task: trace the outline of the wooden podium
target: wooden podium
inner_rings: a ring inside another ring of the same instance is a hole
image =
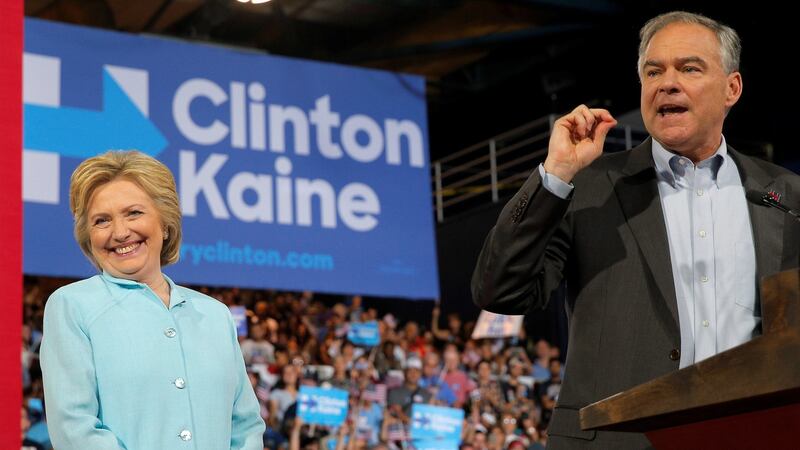
[[[762,284],[762,336],[696,364],[666,375],[583,408],[580,412],[582,429],[643,432],[657,450],[721,450],[746,449],[793,450],[800,449],[800,270],[791,270],[766,278]]]

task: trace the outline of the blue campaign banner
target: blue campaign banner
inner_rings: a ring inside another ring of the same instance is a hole
[[[460,440],[413,440],[412,442],[414,450],[458,450],[461,441]]]
[[[348,392],[342,389],[313,387],[304,385],[300,387],[297,402],[297,414],[303,419],[305,423],[329,426],[339,426],[344,422],[347,416],[348,408]]]
[[[380,342],[380,334],[377,321],[368,321],[370,322],[356,323],[356,322],[349,324],[347,339],[351,342],[356,345],[371,347],[377,346]]]
[[[431,440],[460,441],[463,424],[464,414],[464,410],[460,409],[429,405],[418,403],[412,404],[412,410],[411,439],[426,441]]]
[[[246,313],[246,308],[243,306],[230,306],[229,308],[237,330],[237,335],[241,337],[247,337],[249,333],[248,324],[248,319]]]
[[[420,299],[438,297],[438,287],[431,199],[424,81],[422,77],[272,56],[253,52],[85,28],[26,18],[24,65],[24,272],[31,274],[85,278],[95,272],[74,242],[68,197],[70,175],[81,160],[111,149],[138,149],[163,161],[175,174],[183,216],[181,262],[165,270],[178,283],[390,296]]]

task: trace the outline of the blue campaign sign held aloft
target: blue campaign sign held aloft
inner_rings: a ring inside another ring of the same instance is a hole
[[[380,341],[380,334],[377,321],[368,321],[370,322],[356,323],[351,323],[348,330],[347,339],[356,345],[371,347],[379,345]]]
[[[175,175],[183,217],[181,261],[165,271],[179,283],[418,298],[437,298],[438,288],[431,197],[424,81],[422,77],[306,61],[27,19],[25,25],[24,82],[24,267],[25,273],[82,278],[96,273],[73,240],[68,194],[70,174],[82,160],[110,149],[138,149],[163,161]]]
[[[305,423],[329,426],[339,426],[344,422],[347,416],[348,408],[348,392],[342,389],[313,387],[304,385],[300,387],[297,400],[297,414],[303,419]]]
[[[247,337],[249,333],[248,318],[246,312],[246,308],[243,306],[231,306],[229,308],[237,330],[237,335],[241,337]]]
[[[460,441],[463,424],[464,414],[464,410],[460,409],[444,407],[415,403],[412,408],[411,438],[415,440],[431,440]]]

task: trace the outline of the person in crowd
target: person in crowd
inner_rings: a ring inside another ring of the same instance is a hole
[[[260,364],[268,364],[274,362],[274,347],[266,338],[267,332],[265,323],[257,323],[250,326],[249,331],[249,337],[243,340],[240,344],[246,365],[250,365],[255,363]]]
[[[543,407],[547,410],[552,411],[558,399],[562,384],[562,377],[561,379],[562,367],[560,361],[557,359],[551,359],[549,365],[549,376],[547,381],[538,385],[539,387],[539,392],[538,396]]]
[[[472,443],[474,450],[488,450],[488,444],[487,435],[486,431],[477,431],[474,436]]]
[[[514,437],[503,447],[507,450],[526,450],[527,446],[524,439],[518,437]]]
[[[290,363],[290,358],[288,350],[285,345],[277,344],[274,348],[274,362],[268,366],[268,369],[271,374],[280,375],[283,368]]]
[[[357,435],[365,440],[368,446],[373,446],[379,443],[381,424],[383,416],[383,409],[376,400],[376,388],[371,375],[373,370],[365,358],[361,358],[355,363],[354,370],[356,372],[355,383],[355,389],[351,390],[351,395],[356,398],[357,406],[357,410],[354,420],[357,431]]]
[[[485,360],[478,363],[477,374],[477,387],[482,401],[490,403],[493,407],[497,408],[501,405],[502,399],[502,391],[500,385],[492,371],[491,363]]]
[[[448,384],[444,380],[444,373],[441,372],[439,362],[439,355],[435,352],[428,352],[423,359],[423,369],[422,376],[419,381],[419,385],[429,391],[437,403],[446,406],[452,406],[456,400],[456,396]]]
[[[453,312],[447,315],[447,328],[443,329],[439,328],[439,322],[441,311],[438,304],[432,309],[432,325],[431,330],[435,338],[446,343],[452,343],[460,345],[464,345],[464,339],[461,318],[458,313]]]
[[[27,401],[24,401],[22,405],[21,412],[21,450],[45,450],[43,446],[39,443],[29,439],[26,436],[27,431],[31,428],[31,422],[30,418],[29,409],[27,405]]]
[[[473,339],[469,339],[465,344],[463,349],[461,362],[464,366],[470,370],[475,370],[478,364],[482,359],[479,351],[479,347],[477,341]]]
[[[512,403],[525,400],[532,397],[531,387],[525,384],[520,378],[524,372],[525,364],[522,360],[517,357],[511,357],[508,363],[508,374],[506,379],[500,383],[505,402]]]
[[[407,360],[404,372],[404,380],[403,385],[390,390],[388,394],[388,407],[389,411],[392,416],[400,419],[404,424],[409,425],[412,405],[416,403],[430,403],[432,396],[430,392],[419,384],[422,373],[422,362],[417,356],[412,356]]]
[[[391,370],[401,370],[402,366],[400,362],[396,357],[395,352],[395,342],[387,339],[382,342],[380,349],[376,354],[374,364],[376,369],[383,374]]]
[[[536,341],[535,348],[536,356],[533,362],[532,375],[536,382],[546,382],[549,378],[549,363],[551,356],[550,344],[544,339],[540,339]]]
[[[296,402],[300,384],[300,379],[297,367],[293,364],[287,364],[282,367],[280,379],[276,385],[270,393],[269,400],[269,408],[270,426],[274,429],[281,429],[283,423],[284,415],[291,405]]]
[[[174,448],[189,442],[198,448],[262,449],[263,420],[247,375],[234,324],[228,308],[215,299],[177,285],[162,273],[162,267],[178,261],[181,239],[181,214],[173,176],[162,163],[137,151],[112,151],[83,161],[73,173],[70,184],[70,207],[74,220],[74,233],[80,248],[99,273],[93,277],[64,286],[53,293],[46,304],[41,355],[48,423],[53,446],[60,450],[113,449],[142,450]]]
[[[349,391],[352,385],[352,379],[348,374],[347,363],[343,355],[337,355],[333,360],[333,375],[329,381],[329,382],[333,387]]]
[[[453,344],[446,344],[444,351],[444,369],[443,380],[455,394],[455,401],[453,406],[459,408],[463,407],[467,402],[469,394],[477,386],[459,366],[459,362],[461,358],[457,345]]]
[[[501,426],[495,425],[490,428],[487,441],[489,450],[504,450],[505,440],[505,434]]]
[[[505,449],[509,449],[514,442],[518,441],[523,444],[523,449],[527,446],[528,442],[526,436],[522,433],[520,420],[516,415],[508,412],[502,414],[500,422],[500,425],[505,435],[503,446]]]
[[[537,421],[534,416],[526,414],[521,415],[521,429],[525,438],[529,443],[528,450],[544,450],[544,448],[541,444],[541,435],[539,430],[536,425]]]

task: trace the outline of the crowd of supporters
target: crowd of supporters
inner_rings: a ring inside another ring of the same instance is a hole
[[[547,424],[560,388],[562,372],[558,349],[543,340],[533,341],[526,338],[523,328],[519,336],[503,339],[471,339],[476,317],[465,322],[457,313],[441,317],[438,307],[419,321],[407,320],[401,323],[393,313],[379,314],[376,309],[363,307],[359,296],[321,302],[310,292],[294,293],[231,289],[198,288],[231,307],[245,307],[247,325],[240,338],[242,353],[267,426],[263,448],[273,450],[344,450],[414,448],[410,436],[410,410],[413,403],[425,403],[463,409],[464,417],[460,448],[469,450],[544,449],[547,439]],[[22,426],[30,448],[49,449],[41,374],[38,363],[38,348],[42,335],[42,322],[45,300],[59,282],[39,283],[40,279],[28,278],[25,285],[22,348],[22,374],[24,397]],[[298,393],[301,385],[341,388],[349,392],[349,415],[344,425],[334,428],[305,424],[296,414]],[[348,330],[352,323],[377,321],[380,332],[380,344],[373,347],[358,346],[346,339]]]

